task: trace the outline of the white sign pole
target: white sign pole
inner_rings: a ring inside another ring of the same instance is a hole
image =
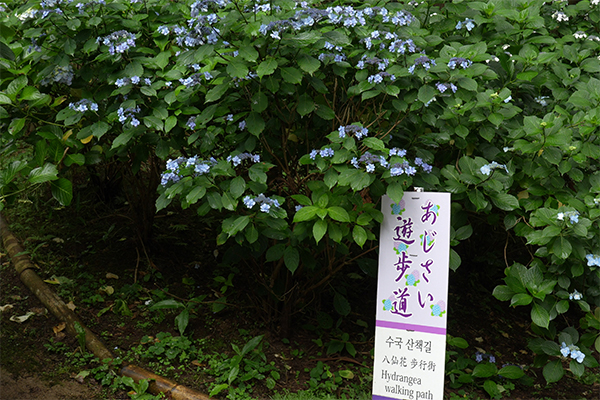
[[[374,360],[373,400],[401,399],[406,400],[443,400],[447,312],[448,277],[450,246],[450,193],[406,192],[400,203],[393,203],[387,195],[382,198],[382,211],[385,219],[381,225]]]

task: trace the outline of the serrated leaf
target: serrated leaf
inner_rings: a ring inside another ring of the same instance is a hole
[[[259,78],[262,78],[263,76],[273,74],[273,72],[277,69],[278,65],[277,61],[273,59],[269,59],[262,62],[261,62],[257,68],[256,72]]]
[[[316,242],[318,243],[323,237],[327,231],[327,226],[328,226],[327,222],[321,219],[318,219],[313,226],[313,236]]]
[[[292,84],[300,84],[302,81],[303,76],[301,72],[297,69],[292,67],[286,67],[281,69],[281,75],[284,81],[285,81]]]
[[[298,268],[300,259],[298,250],[294,247],[290,246],[285,249],[284,255],[284,261],[287,269],[293,274],[296,270]]]
[[[363,227],[356,225],[353,229],[352,233],[353,239],[355,242],[357,244],[362,248],[365,243],[367,239],[367,235],[366,231]]]
[[[344,208],[338,206],[334,206],[327,209],[329,217],[333,219],[334,220],[341,222],[350,222],[350,217],[348,213]]]
[[[533,303],[531,314],[531,318],[534,323],[539,326],[544,328],[548,328],[550,319],[550,316],[547,310],[546,311],[543,307],[536,303]]]
[[[544,366],[543,371],[543,375],[548,384],[555,382],[558,382],[562,378],[564,374],[564,370],[562,364],[560,360],[554,360]]]
[[[233,61],[227,64],[226,70],[229,75],[236,78],[244,78],[248,75],[249,71],[247,66],[245,64],[238,61]]]
[[[351,309],[350,303],[349,302],[346,297],[341,294],[337,292],[336,292],[333,300],[334,308],[338,314],[343,315],[341,316],[346,316],[350,313]]]

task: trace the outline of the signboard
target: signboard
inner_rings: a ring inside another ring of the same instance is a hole
[[[406,192],[400,203],[393,203],[387,195],[382,198],[382,209],[384,219],[381,225],[374,360],[373,400],[409,399],[443,400],[447,312],[447,300],[450,245],[450,193]]]

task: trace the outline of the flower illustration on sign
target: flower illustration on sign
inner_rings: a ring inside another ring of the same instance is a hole
[[[443,315],[446,311],[446,305],[444,301],[440,301],[436,304],[430,306],[432,310],[431,316],[435,316],[442,317]]]
[[[432,249],[435,244],[435,236],[437,235],[437,231],[425,230],[424,233],[419,236],[421,240],[421,245],[423,249],[424,252],[427,253]]]
[[[399,203],[395,204],[391,204],[392,211],[392,215],[401,215],[405,209],[405,202],[406,201],[402,200]]]
[[[415,288],[420,281],[420,273],[417,271],[415,271],[411,274],[406,276],[406,281],[407,279],[406,285],[409,286],[415,286]]]
[[[407,252],[409,246],[406,243],[399,241],[395,242],[394,243],[394,249],[397,255],[399,255],[403,252]]]
[[[392,300],[395,298],[392,296],[390,296],[390,298],[382,300],[383,306],[383,310],[386,311],[392,311],[394,307]]]

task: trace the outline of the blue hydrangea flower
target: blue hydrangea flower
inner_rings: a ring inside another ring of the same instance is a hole
[[[582,300],[583,297],[581,293],[576,290],[574,290],[574,292],[569,295],[569,299],[579,301],[577,300]]]
[[[565,342],[562,342],[560,350],[561,354],[565,357],[566,357],[570,354],[570,350],[566,344]]]
[[[474,22],[474,20],[469,18],[467,18],[463,21],[459,21],[456,25],[455,29],[459,30],[463,28],[464,26],[469,32],[475,27]]]
[[[94,111],[98,111],[98,104],[87,99],[83,99],[75,103],[70,103],[68,106],[70,109],[83,113],[89,110]]]
[[[599,266],[600,268],[600,255],[588,254],[587,256],[586,254],[587,264],[589,266]]]
[[[238,128],[241,130],[244,130],[246,127],[246,121],[244,120],[242,121],[238,124]]]
[[[452,57],[448,63],[448,67],[451,69],[455,69],[456,67],[460,67],[464,69],[466,69],[470,66],[472,65],[472,61],[462,57]]]

